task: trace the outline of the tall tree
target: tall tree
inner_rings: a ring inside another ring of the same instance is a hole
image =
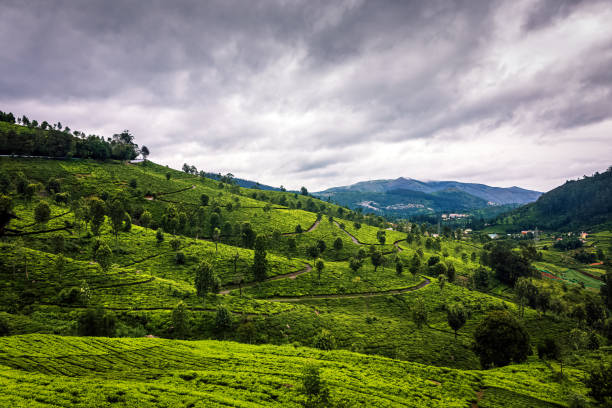
[[[202,261],[196,268],[195,273],[195,286],[197,295],[201,297],[205,297],[207,293],[217,293],[220,286],[220,282],[218,278],[214,272],[213,267],[210,263],[206,261]]]
[[[254,256],[253,265],[253,274],[256,281],[262,281],[266,279],[267,273],[268,263],[266,258],[267,254],[265,248],[266,250],[266,242],[264,236],[257,236],[255,240]]]
[[[447,309],[447,319],[449,326],[453,329],[455,336],[455,340],[457,337],[457,333],[465,324],[467,320],[467,313],[463,305],[459,303],[451,304]]]

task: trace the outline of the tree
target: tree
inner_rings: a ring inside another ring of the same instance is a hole
[[[378,242],[382,245],[384,245],[386,241],[386,231],[384,230],[380,230],[378,231],[377,232],[377,238]]]
[[[352,256],[349,262],[349,267],[354,271],[352,272],[357,273],[360,268],[362,267],[362,262],[359,258],[353,257]]]
[[[268,265],[266,257],[267,255],[265,248],[266,244],[264,236],[257,236],[255,240],[255,244],[253,266],[253,274],[256,281],[262,281],[266,279]]]
[[[0,236],[3,236],[6,228],[9,224],[12,219],[16,217],[13,211],[13,204],[12,200],[9,196],[0,194]]]
[[[142,156],[144,161],[146,161],[150,153],[148,148],[146,147],[148,146],[143,145],[141,149],[140,148],[140,152]]]
[[[413,276],[415,280],[418,273],[419,273],[420,267],[420,259],[416,253],[412,258],[410,262],[409,268],[410,272]]]
[[[498,243],[493,247],[488,255],[488,265],[494,270],[497,277],[500,281],[513,286],[519,277],[527,277],[534,276],[534,269],[530,264],[528,259],[526,259],[514,252],[504,243]]]
[[[456,273],[455,269],[453,264],[449,262],[447,265],[446,271],[446,275],[448,279],[448,283],[449,281],[451,283],[455,281]]]
[[[162,228],[158,228],[156,232],[156,239],[157,245],[161,244],[164,240],[164,233]]]
[[[486,269],[485,268],[481,266],[482,267],[478,267],[474,273],[473,278],[476,289],[484,291],[488,290],[489,284],[489,275]]]
[[[307,255],[314,260],[320,255],[320,250],[318,246],[316,245],[312,245],[307,248]]]
[[[152,217],[151,213],[147,210],[146,210],[141,214],[140,219],[140,223],[142,227],[146,228],[150,225],[152,218]]]
[[[339,237],[334,241],[333,246],[336,251],[338,251],[342,250],[343,246],[343,242],[341,238]]]
[[[457,333],[465,324],[467,320],[467,312],[462,304],[457,303],[450,305],[447,309],[447,319],[449,326],[453,329],[455,336],[455,340],[457,337]]]
[[[301,191],[301,195],[307,196],[308,195],[308,191],[306,187],[302,186],[300,190]]]
[[[500,367],[510,364],[511,362],[520,363],[526,360],[530,350],[529,335],[524,326],[513,317],[509,312],[501,310],[494,310],[487,315],[477,327],[474,333],[475,346],[474,351],[479,357],[483,368],[488,368],[492,366]]]
[[[439,275],[438,279],[438,283],[440,290],[440,292],[442,292],[444,288],[447,281],[446,275]]]
[[[96,250],[94,255],[94,259],[101,267],[105,271],[107,271],[111,265],[112,256],[112,252],[109,246],[105,243],[101,243]]]
[[[103,201],[97,197],[93,197],[88,200],[87,207],[88,217],[91,221],[91,228],[94,235],[99,235],[100,228],[104,222],[105,218],[105,205]]]
[[[591,396],[603,406],[612,406],[612,364],[605,362],[601,362],[598,364],[593,366],[590,370],[589,375],[586,380],[585,384],[590,390],[589,395]]]
[[[81,314],[78,319],[78,329],[80,335],[87,336],[99,336],[110,337],[115,335],[116,317],[112,312],[107,312],[100,308],[88,309]]]
[[[330,399],[329,390],[326,384],[321,380],[319,368],[313,365],[309,365],[304,368],[302,376],[302,386],[300,390],[306,397],[305,407],[309,408],[330,407]]]
[[[189,311],[187,307],[183,301],[180,301],[174,309],[173,309],[171,317],[174,337],[179,339],[187,336],[190,328],[189,321],[190,320]]]
[[[420,297],[416,299],[415,303],[412,308],[412,316],[413,322],[417,325],[418,329],[421,329],[423,325],[426,325],[428,320],[428,314],[426,306],[424,300]]]
[[[125,217],[125,209],[124,205],[123,200],[118,197],[114,197],[107,205],[107,214],[110,218],[112,231],[115,237],[117,241],[119,231],[121,231]]]
[[[221,230],[218,228],[214,228],[212,235],[212,238],[215,243],[216,254],[218,251],[218,245],[220,238],[221,234]]]
[[[179,247],[180,249],[181,242],[179,238],[178,237],[174,237],[169,242],[171,247],[174,251],[178,251]]]
[[[246,248],[252,248],[254,244],[256,238],[256,234],[252,228],[250,223],[246,222],[244,222],[241,227],[241,235],[243,246]]]
[[[221,333],[225,333],[232,325],[233,321],[232,316],[229,310],[226,307],[222,306],[217,309],[215,317],[215,328]]]
[[[561,347],[559,343],[556,338],[548,336],[550,337],[546,337],[542,343],[538,344],[537,349],[539,359],[551,359],[558,360],[561,356]]]
[[[377,250],[375,250],[370,256],[372,265],[374,266],[374,272],[376,273],[378,267],[382,265],[384,261],[384,258],[381,252]]]
[[[318,240],[317,242],[317,246],[319,250],[320,255],[321,254],[325,251],[327,247],[325,241],[323,240]]]
[[[325,265],[323,261],[324,260],[318,259],[315,264],[315,267],[317,271],[318,276],[318,280],[320,283],[320,279],[321,273],[323,270],[325,266]]]
[[[171,178],[171,174],[170,172],[166,172],[165,176],[167,181],[169,181]]]
[[[606,264],[607,269],[608,269],[606,273],[603,277],[603,285],[600,286],[600,295],[605,306],[610,310],[612,310],[612,269]]]
[[[35,207],[34,214],[35,221],[40,224],[45,224],[49,221],[51,212],[49,205],[46,202],[42,201]]]
[[[403,272],[403,264],[400,258],[396,256],[396,260],[395,264],[396,268],[396,272],[397,276],[401,276]]]
[[[195,284],[196,292],[199,297],[205,297],[207,293],[217,293],[219,289],[220,282],[213,270],[213,266],[209,262],[205,261],[201,261],[199,265],[196,267],[195,274]]]
[[[201,194],[200,197],[200,202],[201,206],[208,206],[209,202],[209,196],[205,194]]]

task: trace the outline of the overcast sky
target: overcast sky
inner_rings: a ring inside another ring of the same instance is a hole
[[[478,182],[498,186],[518,186],[545,191],[573,178],[612,166],[612,3],[608,1],[358,1],[250,1],[110,1],[0,0],[0,110],[51,122],[59,121],[73,129],[108,136],[127,128],[152,151],[150,159],[179,169],[185,161],[202,170],[225,173],[293,189],[305,185],[312,191],[369,179],[405,177]]]

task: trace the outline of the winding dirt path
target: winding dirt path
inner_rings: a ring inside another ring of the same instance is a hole
[[[407,239],[401,239],[396,241],[392,244],[397,248],[398,252],[400,252],[404,250],[399,246],[399,242],[405,241]]]
[[[374,292],[368,292],[345,294],[330,294],[308,295],[297,297],[286,297],[266,298],[261,300],[283,302],[294,302],[303,300],[318,299],[352,298],[372,297],[379,296],[399,294],[417,290],[423,288],[431,283],[430,279],[425,277],[423,281],[417,285],[408,288],[396,289]]]
[[[309,232],[311,232],[317,228],[321,221],[322,220],[317,220],[305,231],[299,232],[301,233],[295,232],[281,233],[282,236],[291,236]]]
[[[312,267],[310,264],[306,263],[304,268],[290,273],[278,275],[265,280],[264,282],[272,281],[277,280],[288,278],[293,279],[300,275],[311,271]],[[225,289],[219,292],[219,294],[224,295],[229,294],[231,290],[238,289],[240,288],[240,285],[227,285]],[[242,284],[241,287],[244,288],[252,287],[258,284],[260,282],[249,282],[251,283]]]
[[[338,222],[334,220],[334,224],[339,228],[346,234],[350,237],[353,242],[358,245],[370,245],[361,242],[354,236],[344,229],[340,227],[340,226]]]

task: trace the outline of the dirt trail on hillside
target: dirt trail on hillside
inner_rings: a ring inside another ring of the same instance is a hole
[[[312,270],[312,266],[310,264],[306,263],[304,268],[290,273],[278,275],[265,280],[262,283],[270,281],[278,280],[287,278],[294,279],[298,276],[304,273],[310,272]],[[241,287],[238,285],[231,285],[224,287],[226,288],[218,293],[222,295],[227,295],[232,290],[238,289]],[[259,282],[250,282],[242,285],[242,289],[255,286]]]
[[[417,290],[423,288],[431,283],[430,279],[426,278],[424,281],[415,286],[399,289],[394,289],[376,292],[370,292],[346,294],[331,294],[309,295],[298,297],[285,297],[267,298],[262,300],[285,302],[291,302],[304,300],[317,299],[353,298],[370,297],[399,294]]]
[[[281,233],[282,236],[288,236],[297,235],[303,233],[311,232],[317,228],[321,221],[322,220],[317,220],[305,231],[303,231],[299,233],[297,232],[293,232]]]
[[[350,237],[353,242],[358,245],[370,245],[361,242],[354,236],[344,229],[342,229],[337,221],[334,221],[334,224],[339,228],[346,234]]]
[[[396,247],[399,252],[403,251],[403,249],[399,246],[399,242],[404,241],[405,241],[405,239],[401,239],[396,241],[392,244]]]

